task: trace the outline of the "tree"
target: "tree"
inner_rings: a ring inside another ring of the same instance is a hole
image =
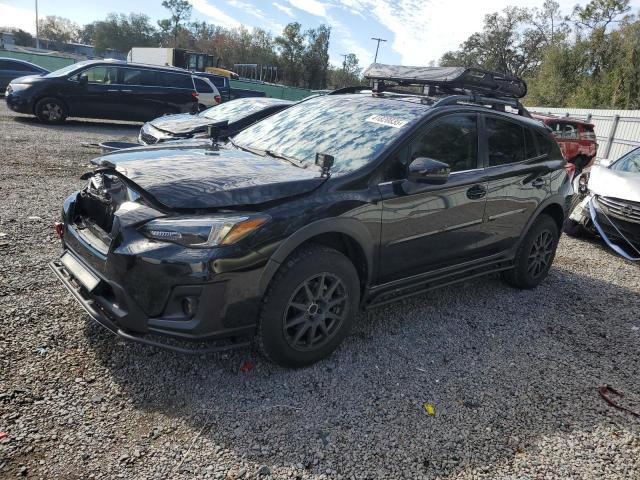
[[[0,31],[5,31],[13,33],[14,39],[15,44],[19,46],[31,47],[35,47],[35,41],[34,37],[30,33],[25,31],[21,29],[8,27],[9,28],[4,28],[0,27]]]
[[[559,4],[554,0],[545,0],[541,8],[533,8],[527,12],[525,18],[537,31],[540,35],[540,39],[544,42],[544,47],[552,45],[556,42],[564,39],[569,33],[570,29],[565,18],[562,15]]]
[[[508,7],[500,13],[489,14],[485,16],[483,30],[470,36],[460,47],[458,51],[444,53],[440,63],[444,66],[475,66],[503,73],[521,76],[531,75],[539,65],[541,54],[541,43],[543,35],[536,29],[526,28],[529,17],[529,11],[516,7]]]
[[[280,62],[283,68],[283,79],[291,85],[296,86],[300,85],[303,75],[302,61],[305,48],[304,43],[304,38],[301,32],[301,24],[297,22],[287,24],[281,35],[274,40],[280,55]]]
[[[159,41],[157,32],[151,23],[148,15],[132,13],[127,16],[123,14],[110,13],[105,20],[95,22],[92,24],[86,25],[82,31],[82,37],[87,40],[91,39],[95,48],[97,53],[103,53],[108,49],[112,49],[126,54],[133,46],[146,47],[157,46]]]
[[[350,53],[345,57],[342,67],[330,68],[328,85],[332,88],[340,88],[348,86],[356,86],[362,83],[361,77],[362,69],[359,65],[359,60],[355,53]]]
[[[171,35],[173,40],[173,46],[176,46],[180,32],[186,28],[186,23],[190,19],[192,11],[192,5],[186,0],[163,0],[162,6],[170,11],[171,17],[170,19],[159,20],[158,25],[163,33]]]
[[[321,89],[326,88],[329,63],[329,56],[328,52],[331,28],[325,25],[320,25],[318,28],[305,31],[306,46],[303,54],[304,76],[306,87],[312,89]]]
[[[575,23],[590,30],[605,29],[611,24],[619,21],[619,18],[630,11],[629,0],[592,0],[583,7],[577,5],[574,7],[573,16]]]
[[[77,40],[79,28],[78,25],[66,18],[55,16],[48,16],[38,22],[39,33],[41,37],[53,42],[58,46],[64,43]]]

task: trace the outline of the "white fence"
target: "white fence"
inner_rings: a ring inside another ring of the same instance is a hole
[[[528,111],[543,114],[550,114],[558,116],[569,116],[591,122],[595,125],[595,131],[599,145],[597,158],[605,158],[616,159],[636,147],[640,147],[640,110],[612,110],[590,109],[578,109],[535,107],[528,107]]]

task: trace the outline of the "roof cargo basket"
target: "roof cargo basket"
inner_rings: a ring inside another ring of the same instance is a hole
[[[373,90],[379,92],[383,91],[387,82],[400,86],[423,86],[424,94],[430,95],[441,94],[481,94],[488,97],[494,97],[523,98],[527,92],[527,85],[522,79],[509,75],[505,75],[476,68],[454,67],[420,67],[389,65],[374,63],[365,70],[364,77],[370,80]]]

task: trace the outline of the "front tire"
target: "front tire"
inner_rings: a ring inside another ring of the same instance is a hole
[[[520,289],[532,289],[539,285],[546,277],[554,259],[559,239],[559,230],[555,221],[550,216],[542,214],[536,219],[519,246],[516,255],[514,268],[502,274],[503,280],[510,285]]]
[[[35,107],[35,114],[42,123],[51,124],[61,124],[66,120],[68,113],[65,104],[61,101],[52,97],[47,97],[38,101]]]
[[[256,337],[256,342],[262,354],[278,365],[297,368],[312,364],[332,353],[348,334],[356,316],[360,297],[359,278],[355,268],[348,258],[336,250],[320,245],[310,245],[296,250],[283,264],[271,282],[264,297]]]

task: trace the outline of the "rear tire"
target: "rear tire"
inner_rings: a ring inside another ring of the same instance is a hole
[[[47,97],[38,101],[34,110],[36,116],[42,123],[51,124],[60,124],[64,122],[68,115],[67,109],[65,105],[62,101],[52,97]]]
[[[332,353],[349,333],[359,306],[360,284],[356,269],[346,256],[336,250],[320,245],[309,245],[296,250],[282,265],[272,280],[263,299],[256,337],[258,348],[265,357],[278,365],[297,368],[312,364]]]
[[[554,259],[559,239],[559,230],[557,224],[549,215],[541,214],[534,222],[517,249],[514,269],[502,273],[503,280],[511,286],[521,289],[532,289],[539,285],[546,277]]]

